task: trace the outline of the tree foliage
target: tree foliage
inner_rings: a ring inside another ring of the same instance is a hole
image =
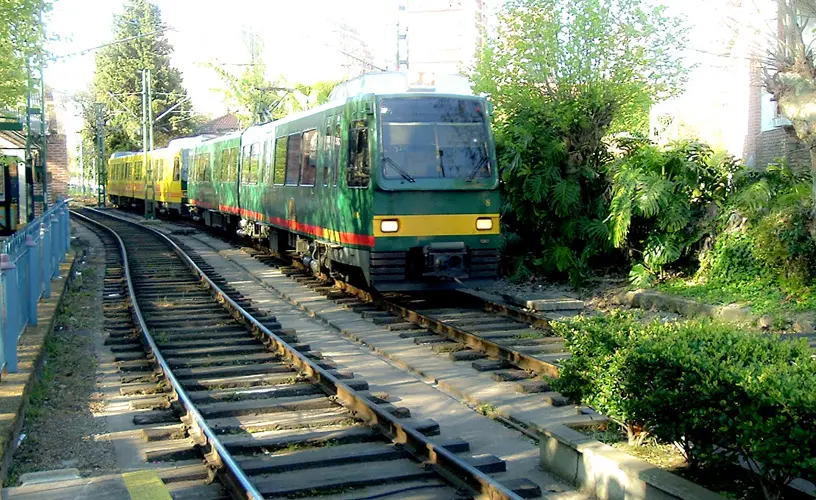
[[[238,76],[216,64],[209,65],[221,78],[225,86],[219,90],[224,96],[227,106],[237,111],[240,122],[244,126],[267,122],[281,118],[293,112],[307,109],[326,102],[331,91],[337,82],[319,82],[312,85],[290,84],[281,75],[272,80],[267,80],[267,67],[263,60],[263,41],[250,33],[247,46],[251,61]]]
[[[191,107],[180,71],[169,64],[173,49],[165,35],[167,27],[162,20],[159,8],[146,0],[128,0],[121,14],[114,16],[114,42],[118,42],[102,49],[97,55],[93,91],[94,100],[105,104],[110,117],[106,125],[106,151],[138,150],[142,149],[141,104],[142,80],[141,71],[148,68],[152,73],[152,111],[155,119],[181,101],[180,105],[154,125],[154,137],[155,147],[166,145],[171,139],[189,134],[192,130]],[[86,129],[92,132],[96,127],[96,122],[89,121],[86,113]]]
[[[0,110],[12,109],[22,104],[25,96],[27,83],[26,68],[26,63],[43,57],[45,36],[41,15],[51,9],[51,2],[42,0],[4,0],[0,5]]]
[[[477,91],[487,93],[497,104],[498,111],[494,121],[505,202],[503,209],[505,230],[516,235],[509,239],[521,242],[532,254],[519,256],[515,269],[526,269],[530,264],[547,272],[566,273],[577,280],[593,258],[608,249],[609,242],[603,222],[607,215],[606,168],[611,159],[606,138],[617,131],[645,131],[650,104],[678,92],[686,73],[677,54],[684,48],[686,31],[681,20],[668,15],[662,8],[648,9],[639,0],[509,0],[499,18],[496,36],[488,42],[473,73]]]

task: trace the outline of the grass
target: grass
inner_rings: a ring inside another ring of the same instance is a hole
[[[476,407],[476,411],[484,415],[489,417],[497,412],[497,408],[494,404],[486,403],[485,404],[481,404]]]
[[[706,282],[675,278],[657,285],[657,289],[664,292],[698,300],[709,304],[720,305],[735,303],[742,303],[750,307],[753,313],[761,315],[767,314],[774,315],[816,311],[816,294],[813,286],[805,288],[794,294],[783,291],[777,283],[769,279],[758,278],[752,281],[748,280],[732,282],[712,281]]]

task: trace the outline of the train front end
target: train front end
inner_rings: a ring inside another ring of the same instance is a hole
[[[377,124],[373,145],[372,177],[376,180],[373,198],[373,224],[374,246],[370,255],[369,282],[377,289],[383,291],[441,290],[482,285],[497,279],[500,247],[498,178],[495,148],[489,125],[489,115],[485,99],[468,94],[470,88],[459,93],[441,93],[430,89],[376,97],[374,113]]]

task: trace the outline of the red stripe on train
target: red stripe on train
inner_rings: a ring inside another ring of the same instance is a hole
[[[313,235],[322,238],[326,238],[325,233],[332,233],[337,234],[341,243],[373,247],[375,243],[375,238],[371,235],[362,235],[354,233],[335,231],[321,227],[298,222],[294,220],[285,219],[276,217],[268,217],[261,213],[245,209],[239,209],[225,205],[219,205],[219,210],[240,215],[247,218],[255,220],[266,220],[273,224],[297,231]]]

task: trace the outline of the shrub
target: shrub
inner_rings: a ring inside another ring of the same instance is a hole
[[[728,193],[730,177],[740,168],[738,161],[729,155],[717,154],[705,144],[687,142],[675,144],[665,149],[644,141],[628,140],[621,144],[623,155],[610,166],[612,197],[607,221],[610,227],[610,241],[617,248],[623,248],[635,264],[630,274],[632,284],[640,287],[649,286],[666,266],[676,262],[711,230],[717,210],[724,202]]]
[[[789,294],[804,296],[813,282],[816,265],[816,249],[809,231],[811,206],[811,185],[808,172],[796,173],[783,164],[770,166],[765,172],[745,172],[735,178],[736,191],[719,220],[714,245],[701,255],[701,264],[696,276],[697,280],[721,287],[754,283],[759,280],[775,286]]]
[[[556,326],[556,331],[564,336],[573,356],[566,361],[556,387],[570,397],[594,407],[625,428],[631,442],[638,443],[647,433],[664,442],[675,443],[682,449],[691,467],[700,467],[742,457],[748,460],[768,498],[775,498],[794,477],[813,479],[816,475],[816,434],[811,431],[816,415],[816,363],[807,344],[738,331],[729,326],[703,321],[663,324],[659,322],[640,324],[630,316],[617,317],[583,319]]]
[[[613,312],[602,317],[578,318],[568,323],[552,322],[555,333],[564,338],[572,357],[564,361],[559,380],[554,380],[555,388],[566,396],[596,409],[618,424],[626,431],[630,444],[640,444],[648,434],[648,430],[637,414],[637,401],[632,398],[624,385],[629,351],[635,343],[633,337],[645,334],[635,317],[628,313]]]

